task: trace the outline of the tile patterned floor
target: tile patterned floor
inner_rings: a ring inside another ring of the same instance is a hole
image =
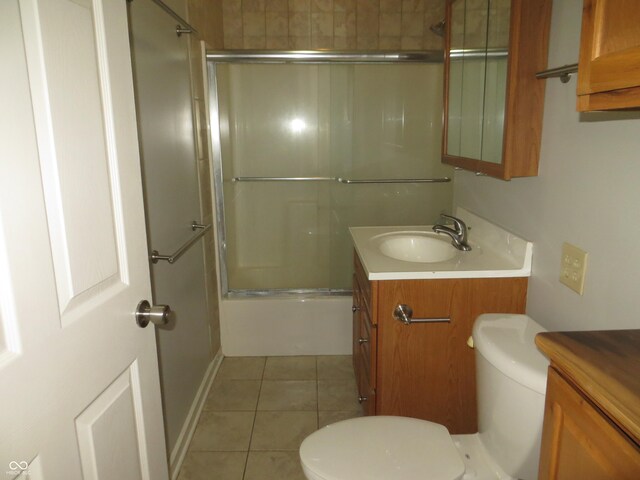
[[[221,366],[207,399],[178,480],[305,480],[298,458],[298,448],[303,439],[318,428],[337,421],[361,415],[354,375],[350,356],[302,356],[298,357],[257,357],[225,358]]]

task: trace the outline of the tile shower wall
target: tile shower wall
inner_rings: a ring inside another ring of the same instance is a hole
[[[444,17],[445,0],[223,0],[224,49],[265,49],[298,50],[302,49],[397,50],[443,49],[443,39],[430,31],[429,26],[438,22]]]

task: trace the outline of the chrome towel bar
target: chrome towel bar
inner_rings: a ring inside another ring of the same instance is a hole
[[[570,79],[572,74],[578,72],[578,63],[574,64],[571,64],[546,70],[536,73],[536,78],[539,79],[554,78],[559,77],[562,83],[567,83]]]
[[[364,180],[337,178],[336,180],[341,183],[346,184],[380,184],[403,183],[446,183],[452,180],[448,177],[443,177],[439,178],[416,178],[394,179],[362,179]]]
[[[190,228],[194,231],[199,230],[196,234],[181,246],[176,252],[171,255],[161,255],[157,250],[153,250],[150,259],[155,264],[162,260],[166,261],[172,265],[177,260],[194,244],[212,228],[211,224],[206,225],[200,224],[195,221],[193,221]]]
[[[335,181],[344,184],[384,184],[407,183],[446,183],[451,181],[450,177],[430,178],[415,178],[393,179],[347,179],[339,177],[233,177],[232,182],[267,182],[288,181],[292,182],[307,181]]]

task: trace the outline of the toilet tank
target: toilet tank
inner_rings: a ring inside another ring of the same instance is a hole
[[[537,475],[544,407],[548,361],[537,349],[534,342],[535,335],[546,330],[527,315],[497,314],[485,314],[478,317],[472,329],[476,360],[479,437],[487,452],[503,471],[514,478],[526,480],[536,479]]]

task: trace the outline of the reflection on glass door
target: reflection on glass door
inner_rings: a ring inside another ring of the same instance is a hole
[[[222,243],[228,291],[324,290],[329,291],[349,290],[351,286],[352,248],[348,227],[363,225],[416,225],[433,223],[441,211],[450,209],[452,197],[451,183],[354,183],[361,180],[414,179],[441,178],[451,176],[451,168],[440,163],[442,108],[442,64],[400,65],[319,65],[217,64],[216,68],[217,100],[221,145],[222,197],[225,239]]]

